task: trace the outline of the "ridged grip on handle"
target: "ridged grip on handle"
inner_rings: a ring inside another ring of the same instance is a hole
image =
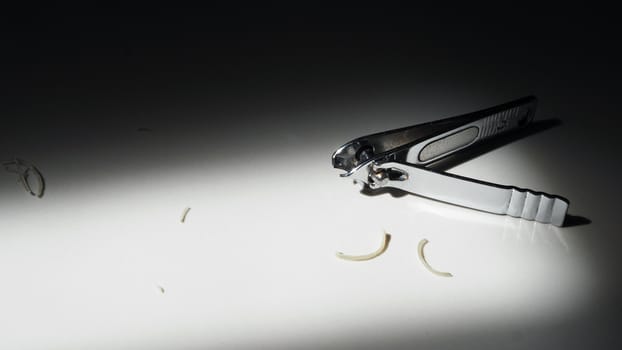
[[[561,226],[568,208],[568,203],[560,198],[543,193],[539,193],[524,189],[512,188],[507,210],[506,214],[515,217],[520,217],[529,220],[533,220],[545,223],[551,223],[558,226]]]
[[[397,178],[390,178],[382,185],[396,188],[429,198],[486,212],[512,216],[560,226],[563,224],[568,207],[568,201],[560,197],[534,191],[484,182],[469,178],[446,173],[432,171],[422,167],[396,162],[387,162],[378,166],[379,169],[384,169],[388,171],[396,171],[402,174],[408,174]]]
[[[493,114],[481,120],[479,124],[480,131],[479,140],[482,140],[526,125],[530,120],[530,109],[526,106],[517,106],[512,108]]]

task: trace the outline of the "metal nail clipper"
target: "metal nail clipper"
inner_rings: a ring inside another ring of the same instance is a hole
[[[567,199],[557,196],[518,187],[495,184],[431,169],[432,164],[453,154],[489,140],[495,136],[523,128],[531,122],[535,114],[537,103],[536,97],[530,96],[487,109],[459,116],[364,136],[351,141],[337,149],[332,156],[333,167],[347,171],[340,176],[353,179],[355,183],[361,183],[373,190],[383,188],[394,188],[444,202],[491,213],[506,215],[561,226],[564,221],[569,203]]]

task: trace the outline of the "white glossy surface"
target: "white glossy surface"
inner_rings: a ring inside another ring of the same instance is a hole
[[[100,173],[91,181],[60,181],[69,173],[41,159],[38,163],[47,179],[48,191],[40,201],[26,195],[14,183],[11,174],[0,173],[0,274],[2,281],[0,304],[1,348],[82,348],[233,348],[262,346],[291,348],[344,347],[406,347],[414,345],[437,347],[471,346],[496,348],[496,344],[513,344],[520,348],[549,335],[543,329],[576,316],[592,306],[599,283],[596,264],[585,251],[582,241],[595,225],[564,228],[469,210],[414,196],[364,196],[330,167],[331,149],[352,135],[333,134],[307,147],[305,161],[292,166],[290,153],[268,153],[255,160],[213,163],[199,160],[154,171],[120,173],[110,177]],[[525,148],[528,142],[540,142],[548,136],[541,134],[497,150],[453,170],[461,174],[501,182],[521,181],[537,188],[548,188],[556,180],[532,164]],[[364,253],[374,250],[384,229],[393,236],[387,253],[369,262],[349,262],[335,258],[335,252]],[[416,258],[417,243],[425,237],[430,241],[426,254],[431,265],[452,273],[454,278],[440,278],[429,273]],[[74,156],[81,166],[99,168],[114,167],[115,161]],[[185,207],[192,207],[184,224],[178,218]],[[590,215],[577,197],[579,214]],[[566,185],[553,190],[569,190]],[[300,139],[289,139],[295,146]]]

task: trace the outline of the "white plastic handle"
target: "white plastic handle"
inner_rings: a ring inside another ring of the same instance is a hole
[[[569,204],[567,200],[557,196],[511,186],[506,186],[489,183],[451,174],[432,171],[427,169],[395,162],[389,162],[378,165],[378,169],[394,169],[409,175],[398,179],[390,179],[383,186],[393,187],[425,197],[482,211],[533,220],[544,223],[550,223],[557,226],[562,226],[564,221]]]

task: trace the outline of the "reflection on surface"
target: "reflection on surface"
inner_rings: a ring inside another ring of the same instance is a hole
[[[200,164],[151,174],[129,173],[92,186],[69,187],[61,182],[63,169],[48,169],[50,191],[42,201],[25,201],[19,190],[7,195],[0,204],[3,213],[0,261],[5,286],[1,306],[5,311],[2,326],[12,331],[3,339],[10,344],[55,345],[78,348],[91,344],[110,344],[111,336],[138,349],[177,346],[238,348],[264,344],[286,348],[342,347],[379,347],[378,341],[399,348],[399,341],[420,345],[457,344],[488,329],[504,341],[524,332],[524,325],[545,325],[573,312],[588,298],[590,282],[580,250],[565,237],[563,228],[474,211],[413,196],[364,196],[330,170],[324,153],[308,150],[308,163],[297,168],[310,177],[304,186],[270,175],[288,171],[290,166],[279,157],[266,157],[243,165],[255,169],[251,178],[234,164],[224,165],[216,172]],[[392,245],[383,255],[369,262],[345,262],[334,257],[335,250],[367,251],[384,229],[393,236]],[[424,237],[431,241],[427,254],[456,277],[441,280],[423,269],[416,257],[417,242]],[[179,209],[192,206],[192,221],[179,226]],[[30,329],[36,329],[40,338],[24,338]],[[165,294],[153,285],[166,287]],[[64,338],[67,333],[76,334],[69,340]],[[374,208],[373,215],[360,215]]]
[[[561,320],[574,317],[592,300],[594,263],[588,260],[575,234],[593,225],[563,228],[461,208],[410,195],[365,196],[330,167],[329,155],[346,137],[311,128],[299,139],[288,141],[292,148],[280,148],[283,138],[257,137],[229,146],[230,154],[204,151],[221,141],[202,139],[204,124],[178,138],[174,131],[122,134],[121,140],[130,146],[121,154],[116,147],[102,147],[119,132],[115,129],[100,133],[98,147],[39,157],[49,183],[45,198],[34,202],[10,182],[1,183],[0,268],[4,283],[0,324],[7,331],[3,341],[9,345],[38,347],[54,344],[64,348],[82,348],[91,346],[148,348],[193,347],[251,348],[258,344],[279,348],[356,347],[362,348],[447,347],[463,344],[492,349],[497,342],[513,342]],[[455,169],[462,175],[537,188],[549,188],[548,178],[531,156],[525,156],[514,143]],[[379,258],[361,263],[344,262],[334,257],[334,251],[368,251],[384,229],[393,236],[391,247]],[[417,260],[416,244],[425,237],[431,242],[427,252],[433,261],[454,274],[453,279],[440,279],[428,273]],[[179,210],[192,206],[192,220],[179,226]],[[27,337],[33,330],[39,334],[38,338]],[[287,123],[274,134],[293,126]],[[243,152],[251,148],[261,156]],[[153,285],[166,287],[165,294]]]

